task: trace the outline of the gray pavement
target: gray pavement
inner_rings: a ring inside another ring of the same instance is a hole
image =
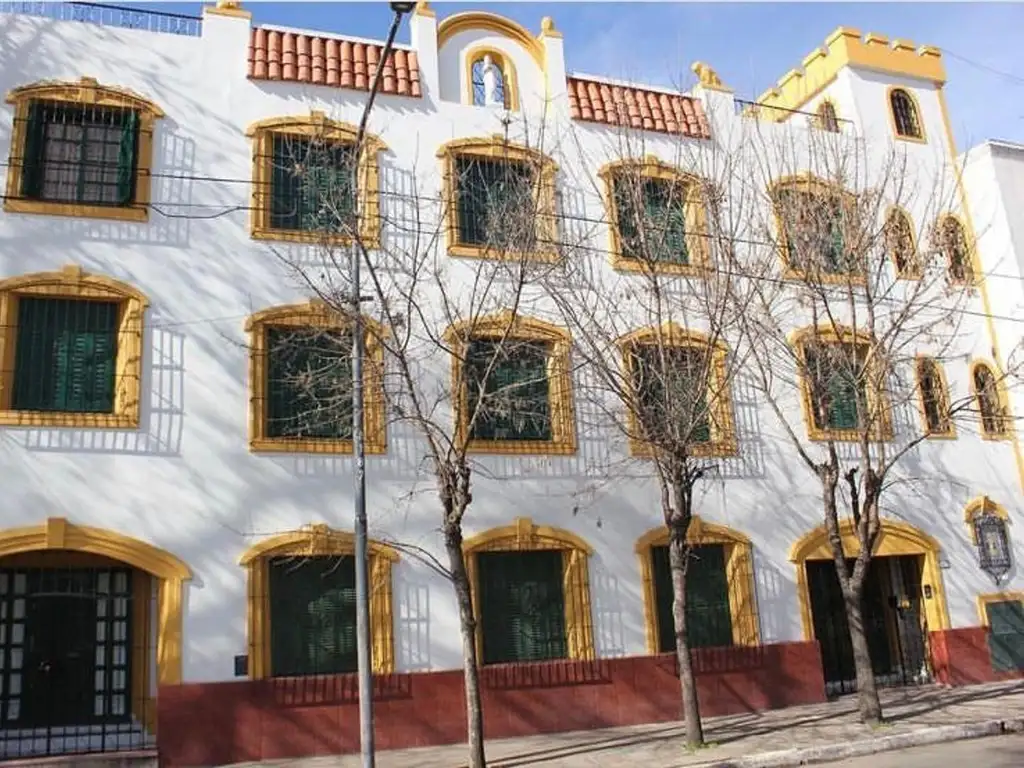
[[[1021,768],[1024,764],[1024,735],[1012,735],[970,740],[915,748],[832,763],[832,768],[944,768],[948,766],[964,766],[970,768]]]
[[[858,722],[855,698],[849,697],[825,704],[706,719],[705,727],[709,747],[689,754],[681,747],[683,728],[679,722],[488,741],[487,748],[488,764],[494,768],[542,767],[547,768],[682,768],[721,765],[762,753],[843,744],[899,736],[913,740],[919,731],[963,724],[1024,719],[1024,680],[954,689],[937,686],[882,691],[883,708],[887,722],[882,728],[870,729]],[[465,764],[465,747],[460,745],[379,752],[377,768],[458,768]],[[281,768],[356,768],[361,764],[357,755],[245,763],[239,765]],[[978,763],[969,768],[988,768]]]

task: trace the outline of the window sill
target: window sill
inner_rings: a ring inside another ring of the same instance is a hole
[[[323,454],[350,454],[354,453],[352,440],[306,439],[272,438],[256,438],[249,441],[250,451],[254,453],[300,453]],[[381,455],[386,453],[386,445],[382,442],[369,439],[365,440],[365,453],[369,455]]]
[[[259,227],[251,230],[251,238],[255,240],[288,242],[306,244],[320,244],[338,246],[351,246],[356,238],[346,234],[328,235],[314,231],[276,229]],[[378,234],[364,232],[361,236],[363,244],[368,248],[374,249],[380,247],[380,239]]]
[[[695,458],[726,458],[738,455],[738,446],[735,440],[727,439],[704,444],[690,446],[690,455]],[[630,439],[629,444],[629,453],[633,458],[654,459],[655,451],[651,444],[642,440]]]
[[[983,430],[980,433],[981,439],[992,442],[1001,442],[1013,440],[1013,436],[1010,432],[998,433],[990,433]]]
[[[918,137],[906,135],[894,134],[894,138],[899,141],[918,144],[927,144],[927,140],[924,136]]]
[[[547,263],[555,263],[561,258],[557,250],[526,252],[518,252],[504,251],[486,246],[482,246],[459,244],[450,244],[448,248],[448,254],[452,257],[505,261],[516,261],[520,260]]]
[[[866,278],[863,274],[822,272],[819,279],[815,284],[830,285],[845,285],[866,286],[867,282]],[[786,264],[782,277],[785,280],[789,280],[806,282],[810,282],[810,279],[805,271],[793,268]]]
[[[148,222],[148,207],[136,205],[125,207],[118,207],[48,201],[26,200],[13,200],[9,199],[4,202],[4,211],[10,213],[61,216],[135,222]]]
[[[136,429],[140,426],[138,416],[123,414],[100,413],[60,412],[20,410],[2,410],[0,414],[0,426],[29,427],[52,427],[106,429]]]
[[[657,274],[699,278],[706,277],[707,267],[701,264],[686,263],[688,264],[650,262],[623,256],[614,256],[611,265],[615,270],[626,272]]]
[[[808,437],[811,441],[820,442],[859,442],[864,434],[858,429],[819,429],[811,426],[808,430]],[[888,442],[894,439],[891,432],[875,430],[868,437],[869,442]]]
[[[574,455],[577,451],[575,440],[569,439],[546,441],[531,440],[527,441],[475,440],[471,439],[467,443],[466,449],[468,453],[477,454],[522,455]]]
[[[925,439],[930,440],[955,440],[958,436],[954,428],[950,430],[942,432],[934,432],[930,431],[926,432]]]

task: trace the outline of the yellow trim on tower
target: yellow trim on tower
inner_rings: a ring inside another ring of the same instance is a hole
[[[163,110],[153,102],[124,88],[99,84],[95,78],[82,77],[77,81],[35,83],[15,88],[6,95],[6,103],[14,105],[13,128],[11,137],[4,208],[6,212],[79,217],[136,222],[148,221],[153,161],[153,142],[156,120],[165,116]],[[22,183],[30,103],[35,100],[53,101],[80,107],[103,107],[129,109],[137,112],[139,120],[136,154],[135,193],[133,201],[129,205],[118,206],[44,200],[22,199]]]
[[[733,639],[733,644],[741,646],[756,646],[760,644],[760,635],[753,565],[752,545],[748,537],[726,526],[710,523],[695,515],[692,519],[687,534],[687,541],[692,546],[711,544],[722,544],[725,550],[727,582],[730,588],[729,598]],[[669,529],[665,526],[658,526],[643,534],[635,543],[635,551],[639,558],[642,580],[646,645],[649,654],[660,653],[658,638],[657,605],[654,583],[652,548],[669,544]]]
[[[139,427],[140,415],[144,321],[148,300],[136,287],[110,277],[85,273],[78,265],[68,265],[60,271],[25,274],[0,281],[0,426],[132,429]],[[12,403],[18,333],[18,304],[21,297],[51,299],[73,299],[117,302],[119,311],[114,376],[114,408],[109,413],[15,410]]]
[[[248,570],[247,598],[248,670],[250,679],[263,679],[273,676],[271,665],[271,622],[268,560],[278,557],[296,557],[351,556],[354,552],[354,536],[351,532],[335,530],[324,524],[315,524],[299,530],[268,537],[250,547],[239,559],[239,564]],[[395,664],[392,586],[392,565],[399,560],[398,552],[387,544],[369,540],[370,618],[373,670],[374,674],[391,674]]]
[[[465,31],[478,30],[490,32],[510,39],[520,44],[529,54],[541,69],[545,71],[545,55],[543,46],[538,38],[534,37],[526,28],[511,20],[493,13],[477,11],[469,11],[450,15],[439,23],[437,31],[437,46],[439,51],[453,36]]]
[[[872,557],[911,555],[923,555],[922,591],[927,585],[932,587],[932,597],[924,599],[926,617],[929,631],[945,630],[951,627],[940,565],[941,547],[934,538],[907,523],[882,518],[880,531]],[[812,560],[834,560],[825,525],[821,525],[804,535],[791,546],[789,560],[797,566],[798,593],[804,640],[814,641],[814,629],[805,562]],[[844,554],[849,558],[856,557],[861,550],[852,519],[843,517],[839,522]]]
[[[184,582],[192,578],[192,573],[186,564],[170,553],[145,542],[109,530],[73,524],[62,518],[48,518],[45,524],[34,526],[0,530],[0,558],[22,553],[46,550],[67,550],[102,556],[139,569],[158,579],[156,659],[158,685],[176,685],[182,682],[182,608]]]
[[[481,610],[479,602],[478,562],[476,555],[482,552],[517,552],[551,550],[562,550],[563,584],[565,615],[566,646],[569,659],[588,660],[596,658],[594,643],[588,568],[588,558],[594,551],[582,538],[567,530],[555,527],[534,524],[530,518],[516,518],[512,525],[493,528],[464,540],[463,547],[477,625],[476,643],[479,663],[483,661],[483,630],[480,622]]]

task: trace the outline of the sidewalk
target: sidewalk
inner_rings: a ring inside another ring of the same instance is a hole
[[[826,704],[707,719],[705,723],[706,740],[715,746],[688,755],[681,747],[683,729],[680,722],[490,741],[487,746],[488,765],[497,768],[540,766],[547,768],[635,768],[679,768],[711,765],[739,757],[795,748],[824,746],[872,739],[879,740],[926,729],[947,726],[1024,719],[1024,681],[957,688],[928,687],[884,690],[881,695],[887,725],[873,731],[857,722],[855,696]],[[379,752],[377,759],[378,768],[457,768],[465,764],[465,746],[460,745]],[[356,768],[360,763],[357,755],[281,760],[239,765],[281,768]]]

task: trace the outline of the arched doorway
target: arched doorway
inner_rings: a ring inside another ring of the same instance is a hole
[[[864,619],[876,677],[880,685],[900,685],[930,681],[932,672],[928,633],[949,628],[949,619],[940,566],[940,547],[935,539],[907,523],[882,519],[881,529],[864,587]],[[819,641],[827,691],[834,694],[852,692],[855,688],[852,654],[844,608],[825,527],[819,526],[798,540],[790,550],[790,560],[796,564],[804,639]],[[839,521],[844,552],[850,559],[859,553],[859,545],[852,520]]]
[[[72,524],[64,518],[50,518],[42,525],[0,531],[0,684],[0,759],[86,752],[136,750],[155,745],[155,686],[182,682],[182,603],[184,582],[192,577],[189,567],[173,555],[144,542],[108,530]]]

